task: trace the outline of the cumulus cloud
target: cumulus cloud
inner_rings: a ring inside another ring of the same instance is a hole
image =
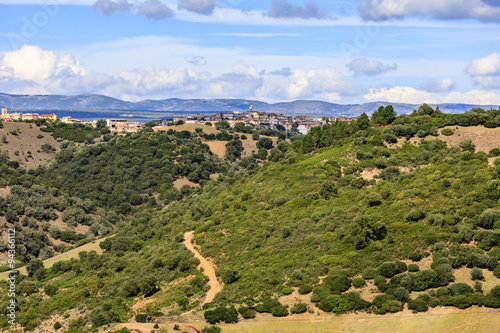
[[[100,11],[105,15],[112,15],[116,13],[123,12],[127,12],[131,11],[133,7],[131,3],[130,3],[126,0],[120,0],[116,1],[110,0],[98,0],[94,3],[93,8]]]
[[[466,73],[472,76],[495,76],[500,75],[500,53],[493,53],[488,56],[476,59],[470,62],[466,69],[465,68]]]
[[[500,6],[499,1],[495,0],[422,0],[418,1],[410,0],[361,0],[358,7],[359,12],[363,19],[376,21],[397,18],[403,18],[409,16],[429,16],[438,19],[474,19],[486,22],[500,22]]]
[[[422,83],[420,87],[422,89],[429,92],[447,92],[455,88],[456,87],[456,83],[451,79],[449,78],[445,78],[447,79],[438,80],[434,79],[430,79]]]
[[[357,76],[378,76],[382,74],[390,71],[397,70],[397,64],[389,65],[385,65],[380,61],[370,60],[363,58],[357,58],[350,62],[346,67]]]
[[[491,88],[496,89],[500,88],[500,53],[493,53],[489,55],[481,58],[471,61],[465,69],[465,72],[471,76],[474,84],[480,87],[487,89]]]
[[[319,6],[314,3],[308,3],[302,6],[295,6],[289,3],[285,0],[273,0],[271,7],[265,14],[267,16],[277,18],[292,18],[315,19],[324,19],[329,17],[328,13],[322,10]]]
[[[225,96],[238,97],[253,96],[257,90],[263,85],[263,79],[257,69],[253,66],[243,63],[238,63],[233,66],[233,72],[223,74],[216,78],[209,81],[206,87],[206,93],[209,96]]]
[[[179,0],[178,3],[178,9],[181,10],[183,9],[192,12],[199,14],[206,15],[211,15],[213,12],[215,8],[216,4],[216,0]]]
[[[14,93],[72,93],[86,89],[86,87],[91,86],[95,89],[99,89],[113,82],[113,78],[104,74],[100,74],[87,70],[79,61],[69,54],[63,54],[53,51],[45,51],[36,46],[25,45],[20,50],[3,53],[0,53],[0,89]]]
[[[137,11],[137,15],[144,16],[151,20],[159,20],[168,18],[174,16],[174,11],[166,5],[158,0],[147,0],[139,6]]]
[[[332,101],[340,101],[342,97],[360,95],[364,93],[366,89],[352,81],[346,80],[342,74],[335,68],[319,68],[311,70],[299,69],[295,68],[290,70],[290,74],[283,78],[277,79],[266,80],[259,92],[259,96],[266,99],[279,99],[283,100],[298,99],[322,99]]]
[[[372,88],[369,93],[363,96],[365,100],[370,101],[386,101],[396,103],[407,103],[411,104],[432,103],[437,103],[439,99],[438,95],[410,87],[397,86],[397,87],[377,89]]]

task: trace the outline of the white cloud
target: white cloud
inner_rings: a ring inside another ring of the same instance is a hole
[[[346,67],[357,76],[364,76],[362,75],[371,76],[378,76],[384,73],[391,71],[397,70],[397,64],[389,65],[385,65],[380,61],[370,60],[363,58],[358,58],[351,61]]]
[[[409,87],[397,86],[397,87],[377,89],[370,89],[370,93],[364,95],[363,98],[367,101],[371,102],[382,101],[397,103],[419,104],[426,103],[460,103],[486,105],[500,105],[500,95],[493,92],[481,90],[472,90],[468,92],[452,92],[446,95],[442,95],[428,92]]]
[[[439,101],[439,96],[425,91],[414,89],[416,88],[408,87],[397,86],[397,87],[377,89],[370,89],[369,93],[363,96],[365,100],[370,101],[389,101],[395,103],[407,103],[412,104],[431,103],[435,103]]]
[[[500,75],[500,53],[493,53],[488,56],[476,59],[470,62],[466,69],[465,68],[466,73],[472,76],[485,76],[494,75],[492,76]]]
[[[474,19],[485,22],[500,22],[500,6],[497,1],[465,0],[422,0],[418,1],[410,0],[361,0],[358,7],[360,14],[364,19],[377,21],[412,16],[430,16],[437,19]]]
[[[456,87],[456,83],[450,78],[445,78],[447,79],[438,80],[434,79],[430,79],[422,83],[420,87],[422,89],[429,92],[447,92],[455,88]]]
[[[7,91],[13,93],[24,93],[28,92],[45,93],[72,93],[81,91],[90,86],[94,89],[98,89],[112,82],[112,78],[106,75],[87,70],[79,61],[69,54],[63,54],[53,51],[45,51],[36,46],[25,45],[20,50],[4,53],[0,53],[0,90]]]
[[[481,58],[471,61],[465,69],[465,72],[472,77],[473,84],[482,88],[487,89],[500,89],[500,53],[493,53],[489,55]]]

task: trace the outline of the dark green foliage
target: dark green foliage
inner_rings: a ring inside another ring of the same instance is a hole
[[[281,305],[279,306],[273,307],[271,312],[274,317],[284,317],[289,315],[288,307],[286,306]]]
[[[293,306],[290,311],[292,314],[296,314],[305,313],[307,310],[307,304],[303,303],[298,303]]]
[[[226,270],[222,275],[222,279],[225,284],[230,284],[236,282],[239,278],[240,276],[237,270],[232,269],[230,270]]]
[[[274,299],[269,299],[265,300],[261,303],[256,306],[255,305],[255,310],[260,313],[272,313],[272,309],[279,306],[282,306],[280,302],[278,300]]]
[[[409,264],[408,267],[408,271],[411,272],[415,272],[419,271],[419,266],[416,264]]]
[[[323,281],[322,286],[330,290],[331,291],[341,292],[345,292],[347,290],[351,287],[351,279],[346,276],[342,274],[340,275],[327,276]]]
[[[361,288],[365,286],[366,284],[366,283],[365,279],[361,277],[356,277],[358,278],[354,278],[352,281],[353,286],[357,288]]]
[[[141,323],[146,323],[147,321],[147,315],[145,314],[139,314],[135,315],[135,321]]]
[[[446,136],[450,136],[454,134],[454,131],[453,130],[449,128],[446,128],[442,130],[441,133]]]
[[[425,312],[428,310],[428,306],[426,302],[420,299],[416,299],[414,300],[410,300],[408,303],[408,309],[412,310],[415,312]]]
[[[312,286],[308,284],[303,284],[299,286],[298,290],[299,294],[303,295],[308,294],[312,291]]]
[[[372,115],[372,120],[375,124],[386,125],[390,124],[396,119],[397,115],[392,106],[392,105],[385,106],[387,107],[380,106],[377,111],[375,111]]]
[[[473,281],[480,280],[484,281],[484,278],[482,270],[480,268],[474,267],[471,271],[471,277]]]
[[[59,288],[57,286],[53,285],[45,285],[44,290],[46,294],[52,297],[52,296],[56,295],[57,292]]]
[[[220,322],[231,323],[237,323],[238,321],[238,313],[234,307],[228,307],[230,308],[222,307],[218,307],[217,309],[205,311],[204,315],[205,319],[208,323],[213,324]]]
[[[268,150],[272,148],[273,148],[273,144],[272,139],[268,138],[260,138],[256,145],[258,149],[259,148],[260,150],[260,148]]]
[[[60,322],[55,322],[53,326],[55,330],[57,330],[61,328],[62,326]]]

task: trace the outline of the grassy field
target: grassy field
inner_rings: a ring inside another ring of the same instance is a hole
[[[438,307],[425,313],[414,314],[407,310],[399,313],[386,315],[372,315],[364,313],[337,316],[330,314],[313,315],[309,314],[296,315],[283,318],[276,318],[269,315],[260,315],[256,318],[251,320],[243,320],[236,324],[227,324],[219,325],[224,333],[265,333],[284,332],[295,333],[330,332],[378,333],[395,332],[408,332],[417,333],[421,332],[460,333],[491,333],[500,332],[500,309],[495,309],[474,307],[464,310],[459,310],[455,308],[442,308]],[[131,329],[139,328],[143,333],[150,333],[154,324],[144,324],[129,323],[125,324],[117,324],[114,329],[125,326]],[[179,323],[181,330],[188,332],[195,332],[187,326],[191,325],[199,329],[207,325],[199,321],[190,323]],[[174,324],[163,324],[159,327],[165,327],[170,333]]]
[[[98,245],[107,238],[102,238],[76,248],[66,252],[43,261],[45,268],[50,268],[56,262],[65,260],[69,260],[73,258],[78,258],[78,253],[82,251],[88,251],[86,252],[95,251],[99,254],[102,254],[103,250]],[[0,273],[0,279],[6,279],[8,276],[8,272]],[[27,274],[26,267],[22,267],[18,269],[21,274]]]

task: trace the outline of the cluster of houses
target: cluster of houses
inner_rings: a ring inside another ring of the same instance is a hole
[[[33,120],[44,119],[50,121],[54,121],[58,120],[57,115],[53,114],[44,114],[40,115],[37,113],[22,113],[18,112],[10,113],[8,112],[7,108],[2,108],[0,118],[6,121],[18,121]],[[60,121],[64,123],[84,123],[83,121],[71,118],[72,117],[61,117]]]
[[[173,115],[173,122],[182,121],[186,123],[195,123],[204,124],[208,122],[213,123],[222,121],[226,121],[232,126],[239,123],[249,126],[264,127],[271,129],[277,129],[300,133],[304,135],[308,133],[311,128],[324,125],[329,122],[344,121],[349,123],[358,118],[354,117],[316,117],[305,115],[301,115],[294,117],[286,116],[282,113],[270,113],[254,111],[251,105],[249,110],[245,112],[220,112],[213,115]],[[135,132],[144,127],[146,122],[137,122],[119,118],[107,119],[107,125],[112,132]],[[44,119],[54,121],[59,120],[55,114],[21,113],[9,113],[6,108],[1,108],[1,118],[4,120],[20,120],[18,121]],[[74,119],[70,117],[63,117],[59,119],[62,123],[77,123],[88,124],[95,127],[97,123],[97,119],[87,123],[80,120]],[[167,126],[172,122],[172,118],[153,121],[158,126]]]
[[[203,124],[207,122],[216,123],[214,122],[226,121],[232,126],[238,123],[242,123],[245,125],[258,127],[261,126],[272,129],[279,128],[289,131],[295,131],[305,135],[314,127],[322,126],[328,122],[343,121],[349,123],[358,118],[354,117],[316,117],[304,115],[300,115],[295,117],[286,116],[282,113],[270,113],[254,111],[250,105],[250,109],[246,112],[223,112],[210,116],[198,114],[199,115],[175,115],[173,121],[183,121],[186,123],[198,123]],[[167,125],[160,121],[156,125],[163,126]]]

